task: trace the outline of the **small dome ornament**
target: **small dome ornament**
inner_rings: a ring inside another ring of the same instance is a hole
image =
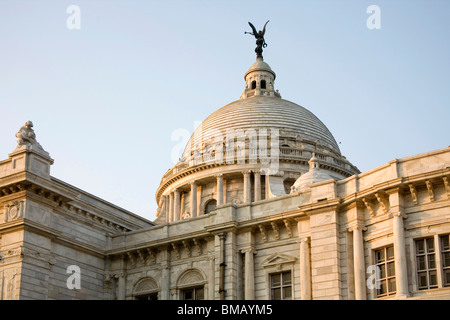
[[[308,161],[309,167],[309,171],[299,177],[291,188],[291,193],[294,193],[308,191],[313,183],[324,181],[331,179],[334,179],[324,170],[320,169],[318,160],[313,151],[311,159]]]

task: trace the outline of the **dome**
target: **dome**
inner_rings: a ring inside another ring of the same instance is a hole
[[[190,156],[192,151],[200,148],[204,149],[209,142],[213,143],[210,138],[216,136],[220,133],[225,136],[227,130],[232,131],[236,131],[241,129],[245,131],[253,129],[258,133],[263,129],[271,130],[278,129],[281,137],[290,137],[298,142],[303,142],[303,144],[319,145],[337,155],[341,154],[337,143],[333,136],[326,126],[311,112],[305,108],[290,101],[274,97],[262,96],[253,96],[253,97],[236,101],[229,104],[214,112],[204,120],[191,137],[187,145],[183,154],[183,158]]]
[[[298,192],[302,192],[308,190],[312,184],[317,182],[324,181],[331,179],[334,179],[324,170],[320,169],[319,165],[318,160],[315,155],[315,153],[313,153],[311,158],[308,163],[310,167],[309,171],[298,178],[295,182],[291,188],[291,193]]]
[[[275,79],[276,75],[271,68],[266,62],[264,62],[262,58],[258,58],[250,67],[248,71],[245,73],[244,78],[245,80],[247,77],[247,75],[253,72],[258,71],[265,71],[273,74],[273,78]]]
[[[288,193],[292,184],[299,176],[303,176],[303,182],[326,180],[330,178],[344,179],[360,171],[341,155],[338,144],[324,123],[309,110],[295,103],[281,98],[280,93],[274,88],[275,72],[259,56],[244,75],[245,87],[240,99],[230,103],[211,113],[199,126],[190,137],[178,162],[164,174],[155,196],[161,211],[164,203],[177,190],[186,194],[194,194],[196,182],[210,189],[220,175],[237,183],[230,197],[241,197],[243,186],[239,184],[245,175],[247,180],[250,175],[260,183],[264,183],[265,193],[268,198]],[[320,163],[320,170],[308,173],[308,162],[314,152]],[[249,200],[248,187],[245,199],[237,199],[244,202]]]

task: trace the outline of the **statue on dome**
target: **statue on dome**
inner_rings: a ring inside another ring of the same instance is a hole
[[[259,33],[251,22],[248,22],[253,32],[244,32],[244,34],[250,34],[256,37],[256,43],[257,47],[255,49],[256,55],[257,53],[257,58],[262,58],[262,54],[263,48],[267,47],[264,37],[267,23],[270,21],[268,20],[265,24],[262,31],[260,29]]]
[[[18,139],[17,141],[18,147],[23,146],[34,146],[38,148],[39,149],[43,150],[42,146],[37,142],[35,133],[33,129],[32,130],[33,124],[31,121],[27,121],[19,130],[15,135]]]

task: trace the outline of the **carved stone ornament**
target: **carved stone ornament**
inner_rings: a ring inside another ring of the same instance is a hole
[[[5,222],[11,221],[22,218],[23,216],[24,206],[23,201],[12,201],[5,205]]]

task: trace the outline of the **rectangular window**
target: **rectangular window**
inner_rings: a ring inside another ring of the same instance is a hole
[[[450,240],[449,242],[450,235],[443,235],[445,236],[440,236],[442,264],[442,274],[443,286],[450,286]]]
[[[184,289],[182,292],[183,301],[184,300],[204,300],[204,288],[202,287],[195,287],[197,288],[192,288]]]
[[[270,282],[271,300],[288,300],[292,299],[292,288],[291,271],[286,271],[288,272],[283,272],[270,275]]]
[[[436,288],[438,287],[437,278],[437,274],[435,254],[434,240],[433,236],[429,238],[415,240],[416,254],[417,273],[418,279],[418,286],[420,290]]]
[[[392,295],[396,293],[395,263],[394,258],[394,250],[393,246],[384,248],[375,251],[375,262],[380,271],[380,287],[377,291],[377,297],[380,297]]]

